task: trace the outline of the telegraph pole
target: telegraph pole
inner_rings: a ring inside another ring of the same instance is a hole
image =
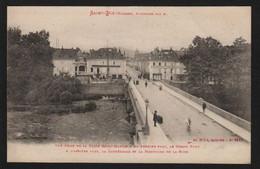
[[[107,80],[109,77],[109,70],[110,72],[109,67],[109,55],[107,55]],[[108,47],[108,39],[107,41],[107,49]]]

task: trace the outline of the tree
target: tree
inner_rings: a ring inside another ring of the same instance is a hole
[[[250,88],[251,80],[251,45],[244,42],[246,42],[246,41],[240,37],[235,40],[234,45],[232,45],[229,49],[229,56],[227,60],[227,65],[225,81],[227,88],[231,88],[240,90],[244,90]]]
[[[228,56],[226,63],[227,65],[225,70],[224,79],[224,83],[226,91],[225,91],[230,99],[231,100],[236,104],[236,110],[239,116],[247,116],[245,117],[249,120],[250,119],[251,109],[251,100],[250,102],[251,94],[251,45],[245,42],[247,41],[241,37],[236,39],[235,40],[233,44],[233,45],[228,47],[229,51]]]
[[[188,92],[197,96],[214,101],[215,102],[212,103],[245,119],[250,120],[251,107],[251,103],[250,99],[251,93],[251,45],[245,42],[247,41],[241,37],[236,39],[235,40],[232,46],[222,46],[220,42],[210,37],[206,38],[201,38],[197,36],[194,39],[185,54],[180,58],[182,63],[185,65],[188,78]],[[212,87],[208,84],[209,80],[214,82],[213,91],[211,91]]]
[[[209,81],[213,79],[215,85],[217,84],[217,80],[220,84],[222,80],[220,70],[219,72],[220,67],[220,63],[223,62],[223,55],[224,51],[221,43],[217,40],[211,37],[203,38],[196,36],[193,40],[187,51],[185,53],[180,59],[183,64],[185,65],[187,74],[188,82],[187,82],[192,91],[200,95],[204,95],[203,94],[207,88]]]
[[[14,27],[10,27],[8,28],[7,37],[7,41],[8,45],[16,45],[20,44],[21,40],[21,35],[22,37],[21,31],[19,27],[16,27],[12,28]]]
[[[29,34],[22,35],[20,28],[15,28],[9,27],[7,33],[7,87],[7,94],[8,100],[16,102],[20,102],[24,101],[26,96],[29,91],[37,87],[39,83],[43,80],[52,76],[52,71],[53,67],[52,62],[52,49],[49,45],[49,33],[44,30],[39,32],[34,33],[30,32]]]
[[[71,104],[72,102],[72,95],[69,91],[65,91],[61,93],[60,96],[60,102],[63,104]]]
[[[240,38],[236,38],[234,42],[233,41],[233,45],[236,47],[239,47],[245,44],[246,42],[245,38],[244,40],[243,37],[238,37]]]

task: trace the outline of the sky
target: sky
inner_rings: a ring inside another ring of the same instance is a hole
[[[190,45],[195,36],[206,37],[210,36],[218,40],[224,45],[231,45],[235,39],[241,36],[251,44],[251,7],[8,7],[7,12],[7,26],[18,27],[21,29],[23,34],[31,32],[39,31],[43,29],[50,32],[50,41],[52,47],[58,47],[56,44],[56,39],[59,39],[59,47],[67,48],[78,47],[82,50],[97,49],[104,47],[122,47],[133,50],[138,49],[141,51],[151,51],[156,47],[164,49],[172,47],[175,51],[183,47],[185,48]],[[96,15],[97,12],[104,12],[109,11],[111,15],[107,16],[103,15]],[[157,13],[162,15],[136,15],[136,13],[153,14]],[[134,15],[123,15],[127,13],[131,13]],[[95,15],[89,15],[94,11]],[[113,11],[115,15],[112,15]]]

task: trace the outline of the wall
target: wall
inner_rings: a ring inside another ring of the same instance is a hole
[[[109,59],[109,65],[121,66],[119,67],[110,67],[110,75],[114,74],[117,75],[125,75],[126,69],[126,60],[124,59]],[[92,75],[97,74],[97,67],[93,67],[93,72],[91,72],[92,65],[102,65],[106,66],[107,64],[107,59],[91,59],[87,61],[87,72]],[[100,72],[100,76],[106,76],[107,74],[107,68],[105,67],[99,67]],[[115,61],[115,65],[114,63]]]
[[[99,84],[85,84],[81,86],[83,86],[83,90],[84,94],[89,95],[87,94],[94,95],[119,95],[124,94],[125,89],[124,85],[118,85],[114,83],[101,83]]]
[[[178,62],[168,61],[149,61],[149,64],[147,69],[145,69],[146,71],[148,70],[150,74],[150,79],[153,79],[153,73],[161,73],[162,75],[162,79],[165,79],[166,76],[166,80],[171,80],[171,75],[173,78],[173,80],[177,80],[176,78],[176,74],[184,74],[185,72],[184,67],[185,69],[184,65]],[[152,64],[155,63],[155,65]],[[158,64],[161,63],[161,65]],[[172,73],[171,71],[172,68]],[[166,62],[166,66],[165,64]]]
[[[70,60],[53,60],[54,69],[53,70],[53,75],[56,75],[54,74],[58,75],[60,74],[59,71],[62,71],[62,67],[63,68],[63,72],[70,72],[68,73],[72,76],[75,76],[75,65],[72,63],[74,63],[74,59]]]
[[[251,131],[251,124],[250,122],[243,119],[228,112],[207,102],[205,100],[205,102],[207,105],[207,109],[208,109],[222,117],[232,122],[245,129],[249,131]],[[167,81],[163,81],[164,84],[169,88],[191,100],[198,104],[202,106],[203,100],[202,98],[198,98],[183,91],[170,85],[169,85]]]

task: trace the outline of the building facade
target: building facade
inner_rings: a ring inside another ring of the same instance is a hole
[[[143,53],[142,51],[142,53],[138,51],[140,50],[136,49],[134,57],[135,62],[134,63],[134,67],[135,69],[140,71],[144,70],[144,69],[143,65],[144,67],[143,61],[148,59],[150,55],[150,53]]]
[[[56,76],[60,75],[65,74],[72,76],[75,76],[75,68],[73,63],[74,63],[78,56],[82,53],[80,49],[79,48],[73,49],[74,48],[68,49],[63,49],[63,47],[60,49],[54,49],[53,58],[53,63],[54,67],[53,71],[53,75]]]
[[[126,71],[126,60],[120,50],[121,49],[117,50],[116,48],[101,48],[98,50],[90,50],[90,54],[81,56],[74,62],[76,72],[76,76],[89,76],[93,79],[106,79],[113,78],[111,79],[121,78],[125,75]]]
[[[185,66],[181,63],[179,59],[180,55],[173,51],[172,48],[168,50],[159,50],[157,47],[156,49],[148,55],[147,55],[141,59],[141,63],[138,69],[140,70],[143,77],[150,80],[160,80],[181,81],[185,81],[185,74],[186,76],[185,70]]]
[[[54,66],[53,75],[58,75],[65,74],[76,77],[85,83],[90,80],[97,79],[111,79],[123,78],[126,72],[126,60],[123,54],[121,54],[121,51],[115,48],[101,48],[97,50],[90,50],[90,53],[81,52],[80,49],[65,49],[55,49],[53,56],[53,62]]]

